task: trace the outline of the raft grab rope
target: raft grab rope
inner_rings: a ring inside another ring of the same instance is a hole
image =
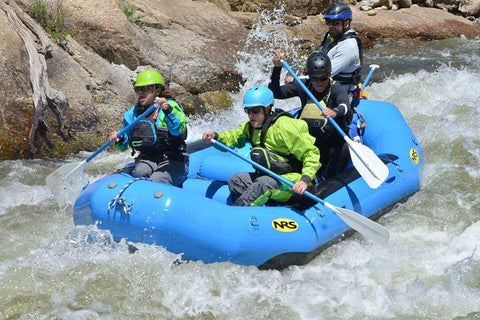
[[[135,182],[139,180],[148,180],[145,178],[135,178],[127,183],[111,201],[109,201],[108,206],[108,215],[110,215],[110,212],[113,208],[115,212],[117,207],[117,206],[121,205],[122,211],[124,214],[128,215],[132,215],[131,211],[133,204],[129,204],[127,203],[125,198],[122,196],[126,189]]]

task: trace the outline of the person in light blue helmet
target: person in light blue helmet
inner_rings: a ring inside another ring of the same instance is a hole
[[[254,86],[247,91],[243,100],[243,108],[249,119],[241,124],[237,128],[221,132],[206,131],[202,137],[205,142],[210,143],[213,138],[230,147],[244,147],[248,141],[253,147],[250,154],[252,160],[293,182],[294,186],[290,188],[260,171],[234,174],[229,180],[228,184],[234,206],[257,206],[264,205],[269,199],[281,202],[288,202],[294,193],[303,194],[312,183],[318,170],[321,166],[319,160],[320,154],[318,148],[314,145],[315,139],[309,134],[308,127],[305,121],[292,118],[289,113],[278,110],[272,111],[274,100],[273,92],[265,86]]]

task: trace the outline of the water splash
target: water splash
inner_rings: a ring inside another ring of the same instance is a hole
[[[245,92],[250,88],[256,85],[268,86],[270,79],[270,74],[273,67],[272,57],[276,48],[280,48],[292,63],[292,65],[296,65],[301,66],[306,58],[299,55],[299,40],[288,35],[285,30],[286,13],[283,4],[281,7],[272,11],[265,10],[261,11],[257,20],[249,33],[243,49],[237,53],[239,60],[236,66],[237,71],[242,75],[245,81],[240,87],[239,92],[231,93],[233,101],[232,107],[230,109],[201,116],[194,116],[190,118],[189,127],[189,140],[195,140],[200,138],[202,133],[207,130],[222,131],[235,127],[240,123],[247,119],[241,106]],[[299,99],[293,98],[283,101],[277,100],[274,106],[287,110],[295,108],[299,106]],[[282,79],[287,73],[284,69]]]

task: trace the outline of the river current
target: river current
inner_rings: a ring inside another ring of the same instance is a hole
[[[381,246],[356,234],[328,248],[308,264],[281,270],[260,271],[256,268],[225,263],[205,264],[201,262],[173,263],[180,257],[158,246],[138,244],[139,251],[129,255],[125,242],[114,243],[106,232],[91,227],[74,227],[72,220],[72,206],[77,190],[68,194],[65,205],[59,205],[45,183],[46,176],[64,163],[84,160],[91,153],[83,152],[66,160],[52,161],[32,160],[0,161],[0,319],[349,319],[478,319],[480,314],[480,40],[458,38],[412,45],[399,42],[383,43],[365,52],[365,75],[370,64],[380,64],[367,89],[369,98],[391,102],[397,106],[422,144],[425,159],[420,190],[377,221],[391,232],[390,244]],[[189,140],[197,139],[205,129],[222,130],[235,126],[246,118],[241,108],[241,96],[251,85],[268,83],[273,47],[291,44],[266,37],[259,39],[257,30],[251,35],[267,45],[261,50],[252,50],[249,43],[238,64],[247,81],[241,92],[232,94],[235,102],[229,110],[189,119]],[[85,171],[86,178],[92,181],[120,167],[131,159],[130,153],[104,152],[89,163]],[[96,234],[99,242],[91,243],[87,234]],[[296,106],[294,101],[280,103],[282,107]]]

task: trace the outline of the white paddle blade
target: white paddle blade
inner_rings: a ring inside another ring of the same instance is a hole
[[[86,161],[83,161],[79,163],[69,163],[62,166],[47,176],[46,180],[46,184],[52,191],[58,188],[58,185],[65,183],[66,180],[77,180],[83,173],[83,171],[87,163]]]
[[[355,230],[364,236],[373,240],[383,245],[389,244],[388,243],[390,236],[388,229],[364,216],[353,211],[347,209],[341,208],[334,206],[329,203],[325,202],[325,206],[332,210],[336,214],[348,225]]]
[[[375,153],[371,149],[364,145],[353,141],[346,136],[343,137],[348,144],[350,153],[353,164],[355,168],[364,179],[370,188],[375,189],[377,188],[385,181],[389,174],[389,169]]]
[[[46,183],[60,207],[63,207],[68,204],[72,204],[86,182],[84,176],[83,171],[87,163],[85,160],[79,163],[69,163],[62,166],[46,177]]]

